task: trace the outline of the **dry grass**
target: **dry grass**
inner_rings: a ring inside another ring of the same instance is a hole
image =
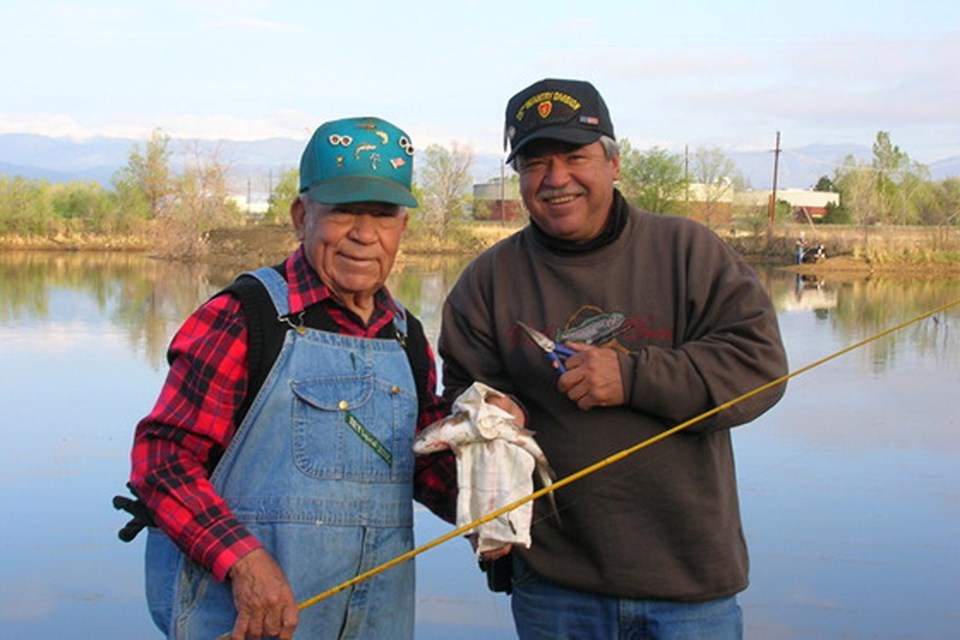
[[[479,222],[455,225],[449,228],[442,235],[433,229],[422,227],[411,227],[404,236],[402,248],[404,253],[415,255],[431,254],[456,255],[472,255],[480,252],[521,229],[524,225],[516,223],[496,223]]]
[[[941,269],[960,269],[960,228],[906,227],[878,226],[874,227],[786,225],[777,227],[775,237],[768,243],[765,238],[718,230],[736,250],[752,259],[789,265],[794,261],[796,240],[802,233],[809,244],[824,244],[829,262],[837,268],[862,270],[917,269],[927,266]],[[288,225],[251,225],[212,231],[206,237],[208,254],[203,260],[211,262],[260,259],[264,264],[279,260],[297,245]],[[474,255],[521,229],[524,223],[477,222],[453,226],[442,236],[427,228],[411,226],[403,240],[402,253],[409,255]],[[38,237],[0,236],[0,248],[11,250],[148,251],[156,249],[156,236],[150,233],[111,236],[87,234],[63,234],[48,238]]]
[[[151,249],[154,243],[154,238],[144,234],[106,235],[77,233],[79,234],[60,234],[51,237],[0,235],[0,248],[10,250],[108,251],[147,251]]]

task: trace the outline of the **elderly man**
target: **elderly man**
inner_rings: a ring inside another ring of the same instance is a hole
[[[291,204],[291,219],[301,246],[281,264],[245,274],[194,312],[174,337],[169,352],[170,371],[154,409],[136,426],[130,485],[152,517],[146,559],[148,601],[156,623],[171,638],[213,638],[230,631],[234,639],[251,637],[310,638],[413,638],[414,566],[408,562],[300,612],[296,604],[412,549],[412,501],[414,497],[451,522],[455,516],[455,463],[450,455],[415,460],[410,447],[416,431],[444,415],[448,407],[436,393],[434,358],[419,321],[394,300],[384,286],[408,223],[407,208],[418,205],[411,191],[414,148],[408,135],[389,122],[371,116],[330,121],[318,127],[301,156],[299,196]]]
[[[445,302],[440,342],[445,394],[454,397],[475,379],[515,396],[528,412],[530,428],[560,478],[569,475],[785,374],[787,366],[774,308],[752,270],[712,232],[690,219],[662,216],[630,206],[615,187],[621,163],[608,108],[598,91],[587,81],[548,79],[529,86],[508,101],[505,134],[531,224],[475,259],[466,269]],[[739,514],[730,428],[751,421],[776,403],[784,391],[781,385],[726,410],[635,455],[557,491],[559,518],[535,516],[530,549],[513,548],[512,610],[520,639],[738,638],[743,624],[735,595],[747,586],[747,555]],[[537,329],[562,347],[547,358],[534,339]]]

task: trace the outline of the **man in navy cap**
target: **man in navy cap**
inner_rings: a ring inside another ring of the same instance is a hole
[[[414,459],[411,446],[415,432],[446,414],[447,406],[437,394],[434,358],[419,321],[390,296],[385,285],[409,219],[406,207],[418,206],[411,189],[414,148],[408,134],[390,123],[372,116],[330,121],[318,127],[301,156],[299,196],[291,204],[291,218],[300,246],[281,264],[247,273],[199,308],[176,333],[169,350],[170,371],[154,409],[136,427],[130,485],[151,517],[146,562],[148,602],[156,624],[171,638],[255,637],[306,638],[413,638],[414,565],[407,562],[301,611],[300,603],[412,549],[412,498],[416,498],[446,520],[455,520],[456,470],[450,454]],[[120,537],[133,538],[139,525],[132,522]]]
[[[578,80],[544,79],[511,97],[506,110],[505,137],[530,225],[479,256],[466,269],[445,302],[439,348],[443,364],[444,393],[453,398],[475,379],[515,396],[528,412],[528,425],[559,477],[570,475],[786,374],[787,364],[773,305],[751,268],[706,227],[686,218],[661,216],[630,205],[614,186],[620,174],[620,157],[608,108],[594,85]],[[557,519],[536,504],[531,548],[512,550],[512,608],[520,640],[655,638],[716,640],[741,637],[742,621],[735,594],[747,587],[747,553],[740,521],[730,428],[753,420],[776,403],[785,389],[781,384],[699,422],[682,432],[556,491]],[[552,351],[549,358],[520,321],[566,349]]]

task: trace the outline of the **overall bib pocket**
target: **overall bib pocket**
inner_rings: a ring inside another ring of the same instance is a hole
[[[409,482],[413,469],[411,447],[416,411],[416,400],[395,387],[387,387],[372,373],[363,375],[323,377],[296,381],[290,385],[294,396],[293,419],[293,457],[296,467],[307,476],[321,480],[345,480],[359,482]]]

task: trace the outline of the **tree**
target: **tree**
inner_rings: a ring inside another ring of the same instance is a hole
[[[27,236],[34,235],[48,235],[55,232],[51,196],[52,191],[47,181],[32,181],[19,176],[10,177],[0,176],[0,232]]]
[[[145,151],[141,154],[139,146],[135,144],[130,153],[127,165],[119,170],[114,176],[113,182],[122,204],[132,209],[131,213],[136,212],[149,219],[157,219],[161,217],[173,191],[173,180],[169,166],[170,154],[169,147],[170,137],[159,129],[155,129],[146,144]]]
[[[74,223],[70,228],[81,231],[107,233],[127,230],[126,226],[117,221],[115,199],[103,186],[94,182],[71,182],[54,186],[52,197],[52,208],[58,218]]]
[[[865,226],[877,222],[892,224],[918,224],[942,217],[936,212],[938,192],[930,182],[928,170],[924,165],[912,162],[907,153],[892,143],[889,132],[879,130],[873,145],[873,157],[869,163],[857,161],[849,155],[835,172],[834,185],[841,196],[841,203],[855,222]]]
[[[694,152],[691,174],[691,181],[699,185],[698,201],[700,205],[699,209],[705,223],[709,226],[714,223],[723,208],[722,202],[728,198],[732,199],[733,192],[737,186],[742,186],[745,182],[735,163],[718,148],[711,149],[699,147]]]
[[[205,252],[208,231],[224,224],[237,221],[241,214],[235,204],[230,201],[227,183],[228,166],[219,158],[219,148],[206,153],[195,147],[192,152],[192,160],[188,161],[183,173],[175,178],[171,190],[172,200],[164,205],[161,219],[163,223],[162,250],[166,255],[179,258],[193,258]]]
[[[842,206],[849,212],[850,216],[855,223],[864,227],[876,221],[877,199],[876,180],[872,166],[863,161],[859,161],[849,154],[835,173],[834,183],[840,193]]]
[[[291,203],[299,195],[299,169],[293,168],[285,171],[281,174],[279,181],[273,189],[268,199],[268,208],[264,217],[266,221],[274,223],[288,218]]]
[[[960,178],[955,177],[947,179],[936,185],[932,185],[933,195],[929,211],[925,216],[924,223],[937,225],[943,228],[953,225],[960,224]]]
[[[646,210],[667,214],[680,214],[685,213],[683,205],[688,184],[682,155],[671,154],[664,149],[655,146],[645,151],[634,149],[627,138],[620,142],[621,165],[620,172],[620,188],[627,200]]]
[[[928,173],[925,166],[911,161],[908,154],[892,143],[889,132],[879,131],[874,142],[872,167],[875,173],[877,205],[877,214],[882,221],[898,224],[907,224],[919,222],[920,216],[921,202],[925,191],[922,187],[928,180]]]
[[[430,146],[424,151],[422,163],[419,172],[419,185],[423,196],[419,199],[422,218],[427,224],[437,229],[441,237],[445,236],[451,224],[466,217],[472,183],[470,172],[473,161],[473,153],[469,148],[461,147],[455,141],[449,149],[435,144]]]
[[[819,178],[816,184],[813,189],[814,191],[823,192],[836,192],[836,187],[832,179],[825,175]]]

